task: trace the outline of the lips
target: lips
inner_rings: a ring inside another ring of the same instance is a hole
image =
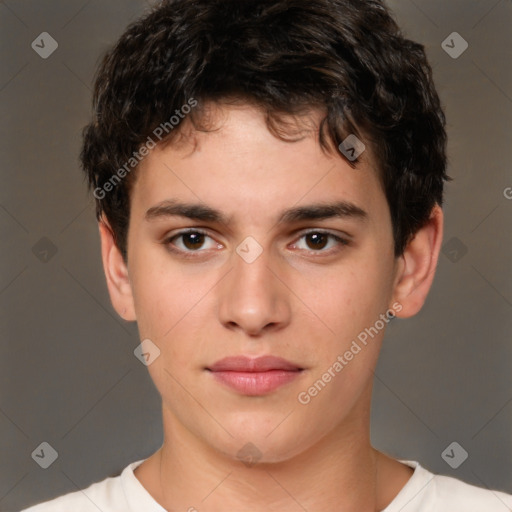
[[[224,385],[241,394],[252,396],[258,396],[267,394],[290,382],[300,376],[305,369],[282,358],[271,356],[264,356],[256,358],[251,358],[243,356],[234,356],[225,358],[206,368],[213,376],[215,380]]]
[[[282,358],[273,356],[263,356],[256,358],[251,358],[243,356],[225,357],[206,369],[214,372],[223,371],[248,372],[263,372],[271,370],[297,371],[303,369],[298,366]]]

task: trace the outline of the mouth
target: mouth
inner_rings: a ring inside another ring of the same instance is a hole
[[[213,378],[218,382],[241,394],[249,396],[261,396],[272,392],[284,385],[298,378],[306,369],[284,359],[273,356],[264,356],[256,358],[251,358],[243,356],[236,356],[223,359],[204,369],[212,374]]]

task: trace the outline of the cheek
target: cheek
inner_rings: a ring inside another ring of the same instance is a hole
[[[363,329],[370,326],[378,319],[380,314],[386,312],[391,294],[391,286],[389,276],[389,269],[376,258],[365,258],[361,256],[334,267],[327,272],[319,270],[316,275],[311,273],[306,277],[301,276],[293,286],[308,310],[315,314],[320,328],[324,329],[326,334],[344,344],[348,338],[352,339]]]
[[[158,247],[135,255],[132,259],[132,288],[137,319],[140,334],[151,339],[164,341],[171,337],[181,322],[187,322],[190,316],[194,315],[194,310],[214,283],[209,283],[208,273],[203,272],[196,272],[193,276],[178,265],[172,264],[162,248]]]
[[[385,329],[381,325],[380,315],[387,311],[389,290],[383,269],[373,262],[362,261],[349,267],[347,266],[328,276],[304,300],[323,322],[315,320],[324,335],[319,335],[314,348],[315,367],[296,400],[306,415],[323,417],[324,427],[328,430],[357,405],[359,399],[371,381],[378,357]],[[307,332],[308,326],[304,325],[302,331]]]
[[[178,382],[184,383],[207,362],[208,346],[211,342],[211,330],[205,329],[206,321],[205,315],[211,319],[208,313],[213,308],[211,304],[212,292],[219,277],[213,272],[197,269],[185,271],[178,265],[173,265],[165,255],[148,253],[132,259],[134,266],[133,290],[140,340],[148,338],[160,348],[160,357],[148,367],[149,373],[162,396],[173,396],[176,401],[180,403],[187,400]],[[153,263],[141,265],[135,263],[144,261]]]

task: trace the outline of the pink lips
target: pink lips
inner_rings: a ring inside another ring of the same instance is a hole
[[[228,357],[218,361],[213,365],[207,368],[217,380],[238,392],[245,395],[254,396],[263,395],[271,392],[301,375],[303,368],[281,358],[273,356],[264,356],[256,358],[251,358],[243,356],[237,356],[235,357]]]

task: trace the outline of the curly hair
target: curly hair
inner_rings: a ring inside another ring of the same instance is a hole
[[[95,79],[92,122],[85,127],[81,161],[90,189],[95,191],[97,219],[106,218],[110,224],[116,244],[126,261],[130,206],[130,193],[136,172],[138,152],[157,133],[165,134],[158,143],[169,143],[182,129],[182,124],[161,123],[172,118],[182,106],[198,104],[187,117],[195,127],[200,126],[205,104],[235,98],[254,104],[265,113],[268,127],[274,135],[283,138],[277,127],[283,123],[284,116],[298,116],[317,108],[324,114],[319,127],[318,139],[324,151],[336,150],[348,135],[354,134],[371,148],[390,210],[396,256],[401,255],[414,234],[426,223],[435,204],[442,205],[444,181],[451,180],[447,175],[445,118],[423,46],[404,37],[387,7],[379,0],[166,0],[129,26],[113,48],[104,56]],[[361,159],[350,160],[338,152],[354,168]],[[130,173],[126,165],[129,160],[135,171]],[[111,184],[117,172],[118,183]]]

